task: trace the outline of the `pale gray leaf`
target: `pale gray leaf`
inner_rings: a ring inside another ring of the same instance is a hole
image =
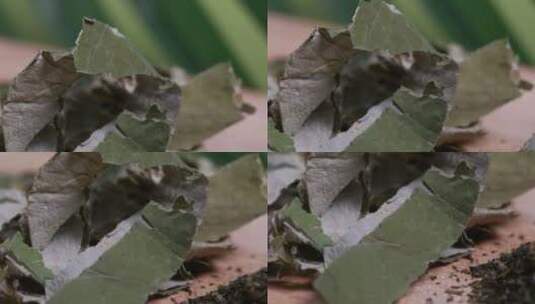
[[[63,224],[67,222],[71,216],[78,212],[82,206],[87,202],[87,188],[93,181],[96,176],[102,169],[102,162],[100,156],[95,153],[60,153],[55,156],[38,171],[28,195],[28,209],[27,213],[32,245],[40,250],[46,247]]]

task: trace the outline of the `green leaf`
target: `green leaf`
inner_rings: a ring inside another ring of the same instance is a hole
[[[208,199],[202,223],[195,240],[208,241],[214,241],[220,239],[236,229],[264,213],[267,211],[265,175],[263,166],[258,155],[254,153],[242,157],[218,170],[214,175],[209,178],[208,193]]]
[[[121,163],[123,158],[127,155],[131,153],[135,153],[146,152],[143,148],[131,139],[123,136],[115,132],[110,132],[104,139],[97,147],[95,151],[100,153],[102,157],[107,159],[109,163]]]
[[[316,216],[303,210],[302,203],[298,199],[294,199],[289,206],[282,210],[281,215],[283,219],[289,221],[293,227],[306,236],[312,243],[311,245],[315,247],[316,249],[321,250],[328,246],[332,246],[332,242],[330,238],[322,232],[321,223]]]
[[[269,143],[268,144],[270,150],[278,152],[290,152],[294,151],[293,140],[288,136],[275,128],[273,120],[269,117],[268,124],[268,139]]]
[[[144,303],[149,295],[158,288],[160,284],[170,279],[182,264],[185,257],[184,247],[178,245],[164,233],[160,232],[157,228],[153,228],[142,222],[135,222],[132,227],[125,232],[117,231],[109,237],[114,238],[115,243],[89,265],[82,265],[92,258],[81,253],[79,265],[87,266],[79,274],[75,273],[76,277],[67,277],[73,273],[62,276],[58,276],[61,280],[65,280],[64,284],[55,292],[47,302],[51,304],[65,304],[75,302],[83,304],[107,303],[111,302],[119,304]],[[186,239],[191,238],[193,232],[186,229],[181,236]],[[182,226],[186,223],[181,220],[173,224]],[[122,226],[117,229],[124,229]]]
[[[185,164],[180,153],[166,152],[137,152],[131,151],[128,153],[116,153],[104,152],[100,154],[105,164],[121,165],[134,164],[147,168],[163,165],[168,165],[185,166]]]
[[[165,151],[169,139],[170,127],[164,120],[165,119],[156,107],[152,107],[147,114],[145,119],[141,120],[132,115],[127,112],[123,112],[116,120],[116,126],[125,137],[129,138],[140,146],[146,151],[155,151],[153,152]]]
[[[186,256],[192,243],[195,232],[198,224],[197,219],[194,214],[180,209],[189,204],[184,197],[180,197],[175,204],[175,205],[170,208],[154,202],[149,203],[143,210],[143,219],[159,232],[169,239],[169,241],[173,246],[177,246],[177,252],[182,257]]]
[[[480,208],[499,209],[509,204],[511,200],[532,188],[535,187],[535,159],[535,152],[520,152],[516,153],[489,153],[490,161],[489,170],[487,176],[486,186],[481,196],[477,205]]]
[[[118,30],[96,20],[85,18],[83,22],[83,28],[77,40],[76,46],[73,52],[75,66],[78,72],[90,74],[109,74],[115,77],[120,77],[141,74],[153,76],[158,76],[158,74],[152,65],[136,51],[130,43]]]
[[[151,107],[145,119],[140,119],[130,112],[125,111],[119,115],[115,122],[115,131],[110,132],[106,136],[97,146],[95,151],[100,152],[104,158],[113,163],[122,163],[123,158],[128,159],[128,155],[133,152],[152,152],[165,151],[169,139],[170,127],[165,121],[162,113],[160,113],[156,107]]]
[[[18,232],[10,239],[0,245],[1,248],[19,264],[29,271],[34,279],[36,279],[39,283],[44,284],[48,280],[53,279],[53,273],[45,267],[42,257],[39,251],[27,245],[24,241],[20,232]]]
[[[460,68],[455,96],[453,102],[453,107],[450,112],[447,123],[448,126],[467,126],[476,121],[486,114],[521,95],[520,88],[520,77],[516,67],[516,63],[514,55],[507,41],[501,40],[490,44],[478,50],[469,56],[465,61],[460,64]]]
[[[355,138],[346,150],[353,152],[379,152],[383,151],[400,152],[417,152],[432,151],[436,143],[425,138],[426,130],[412,121],[407,117],[396,112],[395,110],[388,108],[382,114],[373,124],[360,135]],[[438,140],[438,134],[436,134],[436,140]]]
[[[196,148],[204,140],[243,118],[241,112],[242,102],[240,94],[240,84],[231,67],[227,64],[219,64],[207,70],[193,78],[183,89],[183,97],[180,107],[180,111],[176,120],[175,132],[170,141],[169,146],[169,150],[190,150]]]
[[[366,120],[366,118],[362,119],[358,125],[363,125],[362,129],[349,146],[346,151],[359,152],[380,152],[384,151],[399,152],[415,152],[432,151],[438,142],[447,113],[448,109],[447,103],[440,99],[428,96],[419,97],[409,90],[401,87],[393,96],[393,106],[389,106],[372,122],[373,118]]]
[[[386,50],[393,54],[406,53],[416,51],[434,52],[434,49],[421,33],[411,24],[407,20],[396,7],[381,0],[372,0],[370,1],[361,1],[353,18],[353,22],[350,28],[351,37],[354,48],[370,51]]]
[[[443,127],[446,117],[448,109],[445,101],[435,97],[427,96],[420,97],[415,95],[409,90],[402,88],[393,96],[394,102],[401,112],[416,124],[422,126],[421,136],[427,140],[436,144]]]
[[[351,248],[330,264],[322,275],[314,282],[315,286],[329,304],[350,303],[391,303],[403,295],[411,283],[425,271],[429,263],[439,258],[442,252],[454,244],[462,233],[476,202],[481,185],[471,177],[457,173],[452,176],[435,168],[427,172],[422,178],[422,184],[414,183],[399,190],[397,195],[378,212],[369,216],[386,217],[372,228],[369,234],[363,236],[356,246]],[[365,227],[373,227],[371,223]]]

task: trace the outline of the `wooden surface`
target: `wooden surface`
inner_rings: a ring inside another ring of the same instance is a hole
[[[258,152],[267,150],[267,106],[265,94],[246,90],[243,94],[244,100],[252,105],[256,108],[256,112],[251,115],[246,115],[244,119],[236,124],[225,129],[205,141],[203,145],[203,151],[224,152]],[[32,44],[17,42],[0,37],[0,83],[7,83],[30,63],[40,49],[53,49],[53,47],[45,47]]]
[[[202,151],[219,152],[262,152],[267,151],[267,104],[265,95],[257,92],[247,91],[244,94],[244,100],[256,107],[256,112],[252,115],[248,115],[241,121],[223,130],[217,134],[207,139],[203,144]]]
[[[0,172],[3,173],[18,174],[28,172],[34,172],[51,158],[55,153],[43,152],[28,152],[24,153],[12,152],[2,152],[0,155]]]
[[[460,271],[472,265],[482,263],[527,241],[535,241],[535,189],[514,200],[513,206],[518,212],[520,216],[502,225],[497,225],[492,228],[496,235],[495,239],[478,244],[474,250],[472,262],[464,259],[449,265],[432,269],[415,282],[398,304],[426,304],[428,298],[433,299],[435,304],[450,303],[466,303],[467,287],[469,276]],[[486,116],[482,121],[487,134],[475,141],[465,144],[464,149],[468,151],[517,151],[523,144],[535,131],[535,91],[534,91]],[[286,56],[297,48],[302,42],[306,40],[314,28],[320,24],[309,20],[291,18],[278,14],[270,13],[268,20],[268,55],[270,60]],[[301,286],[288,288],[275,284],[269,284],[268,303],[301,304],[312,304],[321,303],[320,296],[311,289],[310,282],[305,278],[293,278],[295,282],[300,282]],[[535,71],[523,67],[522,74],[525,79],[535,82]],[[462,295],[454,295],[445,292],[451,287],[460,285],[464,286]],[[320,26],[329,26],[324,24]]]
[[[255,272],[267,265],[267,216],[262,216],[248,224],[233,232],[230,237],[235,248],[224,255],[210,260],[214,267],[213,271],[204,274],[196,278],[192,281],[190,293],[180,293],[170,298],[151,301],[150,304],[173,304],[208,293],[242,275]],[[55,154],[53,153],[0,153],[0,173],[15,173],[34,172]]]

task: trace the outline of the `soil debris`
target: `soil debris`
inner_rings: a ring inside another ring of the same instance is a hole
[[[267,304],[267,269],[264,268],[255,273],[242,276],[225,286],[221,287],[215,291],[201,297],[183,302],[181,304]]]
[[[535,243],[527,243],[522,245],[510,253],[504,254],[499,258],[478,266],[471,267],[471,274],[475,277],[480,279],[472,284],[472,291],[470,295],[470,303],[501,304],[510,304],[508,303],[522,304],[535,303]]]

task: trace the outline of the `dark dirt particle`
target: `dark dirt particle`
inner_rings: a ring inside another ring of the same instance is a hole
[[[446,290],[445,289],[445,293],[451,295],[459,295],[457,296],[463,295],[464,292],[461,290],[459,290],[451,288]]]
[[[183,302],[180,304],[267,304],[267,269],[265,268],[255,273],[242,276],[225,286],[223,286],[207,295],[194,299]]]
[[[535,303],[535,243],[527,243],[517,248],[511,253],[503,254],[499,258],[478,266],[471,267],[471,276],[480,279],[471,284],[472,288],[470,295],[470,303],[499,304],[510,304],[508,303],[522,304]]]

